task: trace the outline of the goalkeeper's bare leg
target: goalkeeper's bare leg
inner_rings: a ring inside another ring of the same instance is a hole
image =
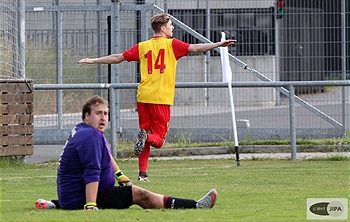
[[[214,189],[210,190],[207,194],[197,201],[190,199],[177,198],[155,193],[133,185],[132,189],[133,203],[134,204],[138,205],[143,208],[149,209],[172,208],[170,209],[185,208],[211,208],[215,205],[218,195],[217,191]]]

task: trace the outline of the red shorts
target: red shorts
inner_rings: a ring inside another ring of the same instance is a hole
[[[153,134],[157,134],[158,135],[163,139],[165,140],[167,135],[168,130],[170,121],[170,105],[157,104],[153,104],[143,103],[137,102],[137,108],[138,112],[139,124],[140,129],[145,129],[143,130],[149,131],[150,130]]]

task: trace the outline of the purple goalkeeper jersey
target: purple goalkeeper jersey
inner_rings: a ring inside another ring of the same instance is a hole
[[[105,137],[101,132],[84,123],[80,123],[73,128],[60,156],[57,178],[57,190],[59,203],[63,209],[81,209],[86,202],[85,185],[89,183],[99,181],[98,191],[104,190],[114,186],[115,184],[115,179],[113,166],[110,157],[110,151],[109,146]]]

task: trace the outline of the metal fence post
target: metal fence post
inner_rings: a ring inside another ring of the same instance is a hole
[[[62,65],[63,61],[62,54],[62,13],[60,9],[60,4],[59,0],[56,0],[55,5],[56,3],[56,45],[57,43],[56,52],[57,60],[56,64],[57,84],[62,84],[63,77],[62,73]],[[62,109],[63,105],[62,103],[63,98],[62,94],[62,90],[57,90],[57,108],[56,108],[58,116],[57,118],[58,124],[58,128],[60,129],[64,128],[62,123],[63,121],[62,117],[63,113]]]
[[[110,119],[111,137],[111,148],[112,156],[115,158],[117,158],[116,150],[117,144],[117,137],[116,128],[117,130],[116,118],[114,118],[116,115],[116,106],[112,105],[116,103],[115,98],[115,90],[113,87],[109,87],[108,91],[109,95],[108,98],[109,96],[110,111],[109,109],[111,118]]]
[[[19,24],[18,29],[18,38],[19,56],[19,67],[18,69],[20,78],[25,78],[25,1],[19,0],[18,1],[18,10],[19,8],[18,15],[18,20]]]
[[[98,31],[97,38],[97,57],[101,57],[102,53],[101,54],[102,38],[101,39],[102,32],[102,26],[101,24],[103,20],[101,15],[102,13],[103,12],[99,11],[97,13],[97,33]],[[97,67],[97,79],[98,83],[102,83],[102,69],[101,64],[98,64]],[[102,5],[102,1],[100,0],[96,0],[96,4],[99,6]],[[99,90],[99,95],[102,96],[102,92],[103,91]]]
[[[212,52],[208,51],[207,51],[205,55],[205,67],[204,65],[205,71],[205,82],[209,82],[211,81],[210,64],[210,58],[211,60],[210,53]],[[209,0],[207,0],[206,3],[206,36],[209,40],[210,38],[210,31],[211,33],[210,26],[210,13],[211,7],[210,9],[210,4]],[[205,88],[205,101],[206,105],[204,106],[208,106],[209,104],[209,88]]]
[[[112,126],[113,126],[111,133],[112,141],[112,148],[111,148],[113,156],[116,158],[116,153],[117,146],[116,146],[119,139],[119,135],[116,129],[120,129],[120,105],[119,90],[111,87],[109,96],[112,97],[110,105],[111,108],[114,109],[114,113],[111,113],[111,120],[113,120]],[[111,10],[112,10],[111,23],[111,54],[119,53],[120,47],[119,37],[120,29],[120,1],[118,0],[113,0]],[[111,83],[119,83],[119,73],[118,68],[116,64],[111,64]]]
[[[292,85],[290,85],[289,88],[289,94],[290,94],[289,98],[289,102],[290,120],[290,135],[291,153],[291,160],[296,160],[296,137],[295,118],[295,87]]]
[[[346,80],[346,66],[347,68],[346,59],[346,45],[347,47],[346,38],[346,4],[345,0],[342,0],[341,3],[341,40],[342,50],[341,54],[342,60],[341,58],[342,66],[342,79],[345,80]],[[346,136],[346,121],[345,114],[346,106],[345,86],[342,86],[342,121],[344,133],[345,138]]]
[[[275,24],[275,65],[275,81],[280,81],[280,40],[280,32],[282,20],[277,18],[277,13],[278,9],[277,2],[275,2],[274,18]],[[277,89],[275,92],[276,96],[276,100],[275,104],[277,105],[280,104],[281,100],[281,95],[279,91]]]
[[[164,0],[164,12],[167,13],[168,13],[168,1],[166,0]]]

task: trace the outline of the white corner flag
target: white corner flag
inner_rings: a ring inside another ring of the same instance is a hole
[[[227,82],[228,84],[231,108],[232,120],[234,137],[235,149],[237,165],[238,167],[240,164],[239,154],[238,147],[238,140],[236,122],[234,106],[233,99],[232,83],[231,85],[232,79],[232,73],[231,68],[229,63],[228,48],[226,47],[220,47],[221,62],[223,75],[223,82]],[[222,36],[221,41],[225,41],[226,37],[224,32],[221,32]]]
[[[229,62],[228,51],[228,47],[220,47],[221,62],[223,75],[223,82],[232,82],[232,73],[231,68]],[[225,34],[226,33],[222,32],[221,42],[226,40]]]

